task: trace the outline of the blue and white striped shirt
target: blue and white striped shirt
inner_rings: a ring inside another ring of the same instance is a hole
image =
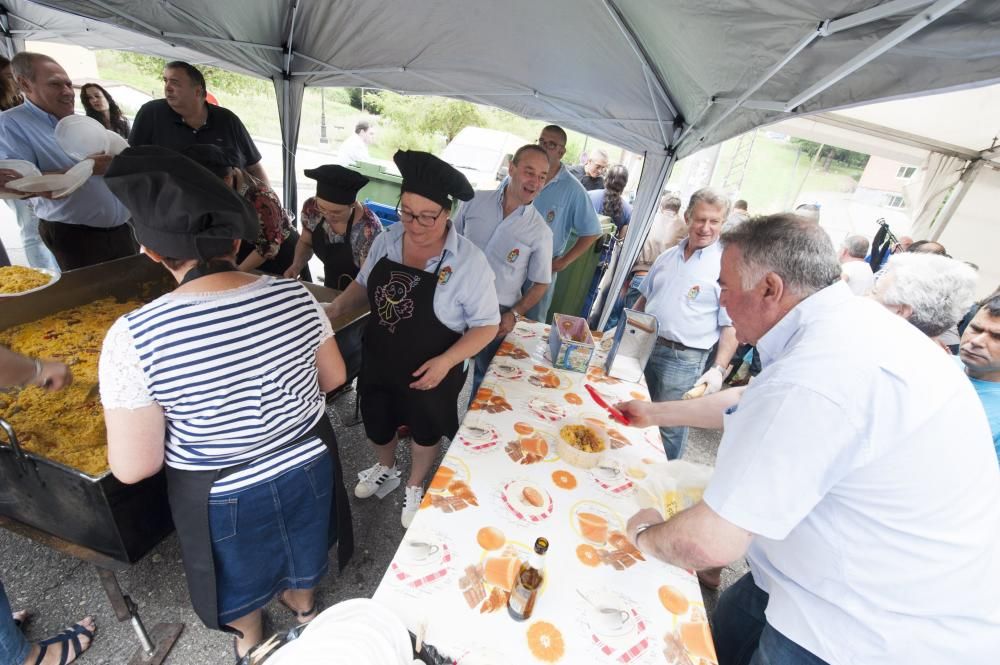
[[[190,470],[222,469],[253,461],[244,468],[216,482],[211,493],[218,495],[248,487],[310,462],[326,449],[317,437],[291,447],[285,446],[304,435],[325,413],[325,399],[318,386],[317,348],[333,335],[330,323],[313,296],[298,281],[263,277],[245,287],[208,294],[168,294],[120,318],[109,331],[105,341],[100,364],[101,397],[105,408],[137,408],[155,403],[162,407],[166,420],[165,461],[171,467]]]

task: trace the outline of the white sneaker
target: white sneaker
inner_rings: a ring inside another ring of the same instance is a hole
[[[401,523],[404,528],[408,528],[412,522],[415,515],[418,511],[424,495],[424,489],[420,486],[411,486],[407,485],[405,488],[405,494],[404,503],[401,515]]]
[[[356,497],[364,499],[374,495],[378,498],[383,498],[400,484],[400,473],[395,466],[389,467],[376,463],[375,465],[363,471],[358,474],[359,482],[356,486],[354,492]]]

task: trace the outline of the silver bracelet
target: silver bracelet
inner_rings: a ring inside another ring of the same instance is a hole
[[[634,538],[634,546],[641,548],[639,544],[639,539],[642,534],[650,528],[656,525],[656,523],[644,523],[636,527]]]
[[[37,358],[33,358],[32,361],[35,367],[35,371],[32,377],[21,384],[21,387],[25,387],[32,384],[40,377],[43,370],[43,363]]]

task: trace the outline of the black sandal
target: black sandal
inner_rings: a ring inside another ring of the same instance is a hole
[[[302,612],[298,611],[285,601],[284,596],[286,589],[278,594],[277,599],[279,603],[283,606],[303,625],[315,618],[318,613],[319,605],[315,600],[313,605],[309,610]],[[305,621],[299,621],[299,620],[308,618],[307,617],[311,617]]]
[[[72,644],[74,651],[73,659],[78,658],[85,650],[82,646],[79,640],[79,635],[83,635],[87,637],[92,644],[94,637],[94,633],[86,628],[82,624],[77,623],[57,635],[42,641],[38,643],[40,650],[34,665],[41,665],[43,661],[48,648],[57,644],[61,647],[59,665],[66,665],[68,658],[69,644]]]

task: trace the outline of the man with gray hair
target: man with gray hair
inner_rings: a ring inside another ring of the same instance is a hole
[[[718,240],[729,211],[729,199],[723,194],[707,187],[694,193],[684,214],[688,234],[680,243],[664,252],[657,258],[639,287],[641,295],[634,308],[652,314],[658,321],[658,336],[656,345],[645,369],[645,377],[653,401],[675,400],[694,387],[703,384],[707,394],[720,390],[729,363],[737,347],[736,336],[730,320],[720,302],[719,272],[722,250]],[[668,459],[679,459],[683,454],[688,434],[687,427],[660,428],[662,442]],[[705,371],[710,352],[718,344],[714,365]]]
[[[569,172],[580,181],[586,191],[603,190],[605,186],[604,176],[608,169],[609,165],[609,158],[607,152],[602,149],[595,149],[588,157],[586,161],[582,164],[568,168]]]
[[[975,300],[977,277],[975,269],[960,261],[935,254],[906,253],[895,256],[879,274],[872,293],[873,298],[890,310],[908,321],[928,337],[936,338],[954,327]]]
[[[842,270],[842,278],[850,287],[854,294],[863,296],[869,294],[874,283],[874,275],[869,264],[865,260],[870,242],[862,235],[850,235],[845,240],[841,248],[839,258]]]
[[[724,429],[714,473],[701,502],[664,522],[656,511],[641,510],[628,521],[628,537],[646,553],[681,567],[706,570],[747,557],[751,571],[721,595],[712,625],[720,665],[771,663],[882,663],[933,664],[953,661],[956,652],[968,663],[993,662],[1000,647],[1000,610],[995,597],[1000,584],[1000,482],[988,422],[971,385],[927,337],[868,298],[856,298],[842,281],[831,241],[821,227],[796,215],[783,214],[752,219],[722,237],[721,297],[741,341],[757,344],[764,370],[745,390],[727,390],[701,399],[656,404],[634,401],[620,406],[636,427],[685,424]]]
[[[39,236],[55,257],[61,270],[66,271],[136,254],[138,247],[128,224],[129,212],[109,190],[102,177],[113,156],[100,154],[91,156],[94,162],[93,173],[75,192],[56,198],[60,192],[47,192],[35,195],[32,204],[39,221]],[[64,173],[80,161],[66,154],[55,139],[55,128],[59,121],[74,114],[75,96],[72,82],[65,70],[52,58],[42,54],[22,52],[15,55],[11,62],[12,71],[25,97],[24,103],[0,114],[0,158],[24,160],[32,163],[44,174]],[[5,185],[19,175],[6,170],[0,177],[0,185]]]

